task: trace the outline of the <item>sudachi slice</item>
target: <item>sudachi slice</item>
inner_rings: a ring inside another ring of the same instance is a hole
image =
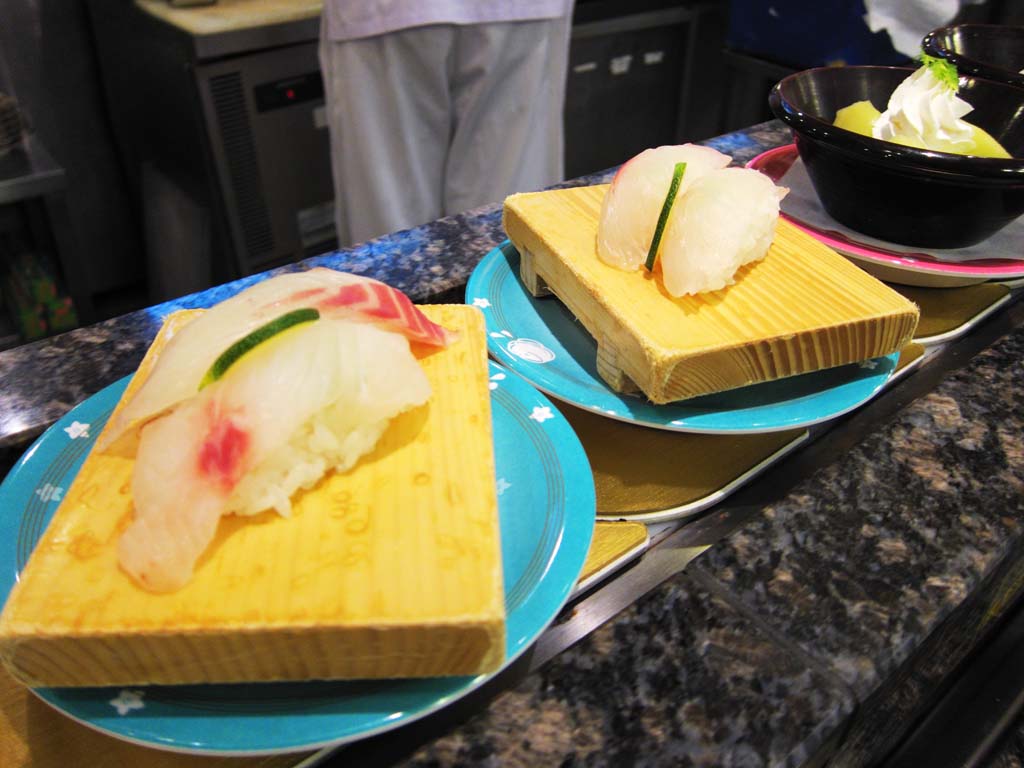
[[[221,378],[233,364],[253,349],[288,329],[300,324],[315,321],[321,316],[317,309],[303,308],[286,313],[261,326],[230,346],[218,357],[207,371],[199,385],[200,390]]]

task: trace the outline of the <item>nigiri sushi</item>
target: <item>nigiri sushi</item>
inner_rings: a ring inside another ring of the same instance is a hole
[[[669,216],[663,237],[660,256],[663,283],[667,292],[676,297],[718,290],[734,283],[737,270],[743,265],[764,258],[774,238],[780,202],[787,190],[777,186],[765,175],[756,170],[734,167],[717,170],[697,179],[682,197],[677,199]]]
[[[119,564],[142,587],[155,592],[175,591],[189,581],[197,561],[215,535],[221,515],[254,514],[271,509],[288,516],[293,492],[313,487],[329,470],[345,471],[374,447],[392,418],[429,400],[431,387],[409,347],[409,338],[443,346],[448,332],[428,320],[402,294],[378,282],[324,269],[274,277],[215,307],[180,331],[170,342],[146,381],[126,404],[103,437],[108,450],[124,451],[130,445],[136,462],[131,487],[135,513],[118,544]],[[265,338],[258,338],[267,318],[280,318],[298,304],[311,315]],[[237,349],[243,347],[219,374],[211,377],[227,350]],[[259,343],[246,347],[255,332]]]
[[[191,323],[175,334],[160,357],[157,366],[133,398],[121,408],[97,442],[98,449],[129,455],[134,451],[141,425],[183,400],[195,395],[203,375],[226,349],[287,312],[300,308],[316,310],[321,317],[346,319],[375,325],[401,334],[411,341],[443,347],[451,340],[449,332],[428,320],[402,292],[376,280],[325,268],[315,268],[310,270],[283,274],[260,282],[207,310],[199,321]]]
[[[691,144],[664,146],[645,150],[625,163],[616,174],[603,200],[597,238],[597,248],[600,259],[609,265],[628,271],[636,270],[643,265],[653,238],[662,205],[671,182],[675,164],[683,161],[687,165],[676,197],[682,196],[688,187],[705,174],[727,166],[731,161],[730,157],[709,147]]]
[[[733,283],[735,274],[742,265],[764,258],[773,240],[781,199],[787,192],[756,170],[727,167],[732,158],[706,146],[680,145],[646,150],[625,164],[616,175],[603,202],[597,237],[598,256],[604,263],[631,272],[646,264],[649,255],[659,257],[663,286],[674,297],[718,290]],[[679,163],[685,163],[674,197],[670,196],[674,171]],[[665,216],[659,244],[654,243],[659,218]]]

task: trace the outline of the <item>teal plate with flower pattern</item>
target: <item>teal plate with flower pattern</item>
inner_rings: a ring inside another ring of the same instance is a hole
[[[570,404],[607,417],[647,427],[693,433],[748,434],[793,429],[828,421],[859,407],[880,392],[895,371],[898,354],[672,403],[658,406],[643,397],[614,392],[596,372],[597,344],[571,313],[556,297],[534,298],[519,279],[519,253],[508,241],[486,255],[473,272],[466,288],[466,302],[483,310],[486,319],[489,351],[493,357],[543,391]]]
[[[245,755],[306,750],[340,744],[392,729],[436,711],[482,685],[491,675],[387,681],[36,689],[35,694],[69,717],[112,736],[143,745],[184,752],[227,755]],[[490,380],[507,614],[506,666],[524,652],[556,616],[572,592],[585,561],[594,527],[596,502],[592,474],[583,448],[567,422],[545,396],[491,361]],[[5,599],[128,382],[125,378],[78,405],[37,440],[0,486],[0,593]]]

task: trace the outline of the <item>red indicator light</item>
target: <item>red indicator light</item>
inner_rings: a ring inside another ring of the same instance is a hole
[[[295,97],[295,91],[290,88],[286,90],[285,94],[287,99],[292,101]]]

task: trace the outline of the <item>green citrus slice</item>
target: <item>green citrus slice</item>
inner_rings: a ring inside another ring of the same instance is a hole
[[[675,164],[670,186],[659,215],[655,231],[645,264],[645,268],[649,271],[653,270],[658,250],[671,208],[677,195],[686,167],[685,161]]]
[[[320,317],[319,311],[312,308],[303,308],[288,312],[260,326],[228,347],[212,364],[200,382],[199,390],[221,378],[233,364],[246,354],[264,342],[286,330],[300,324],[315,321]]]

